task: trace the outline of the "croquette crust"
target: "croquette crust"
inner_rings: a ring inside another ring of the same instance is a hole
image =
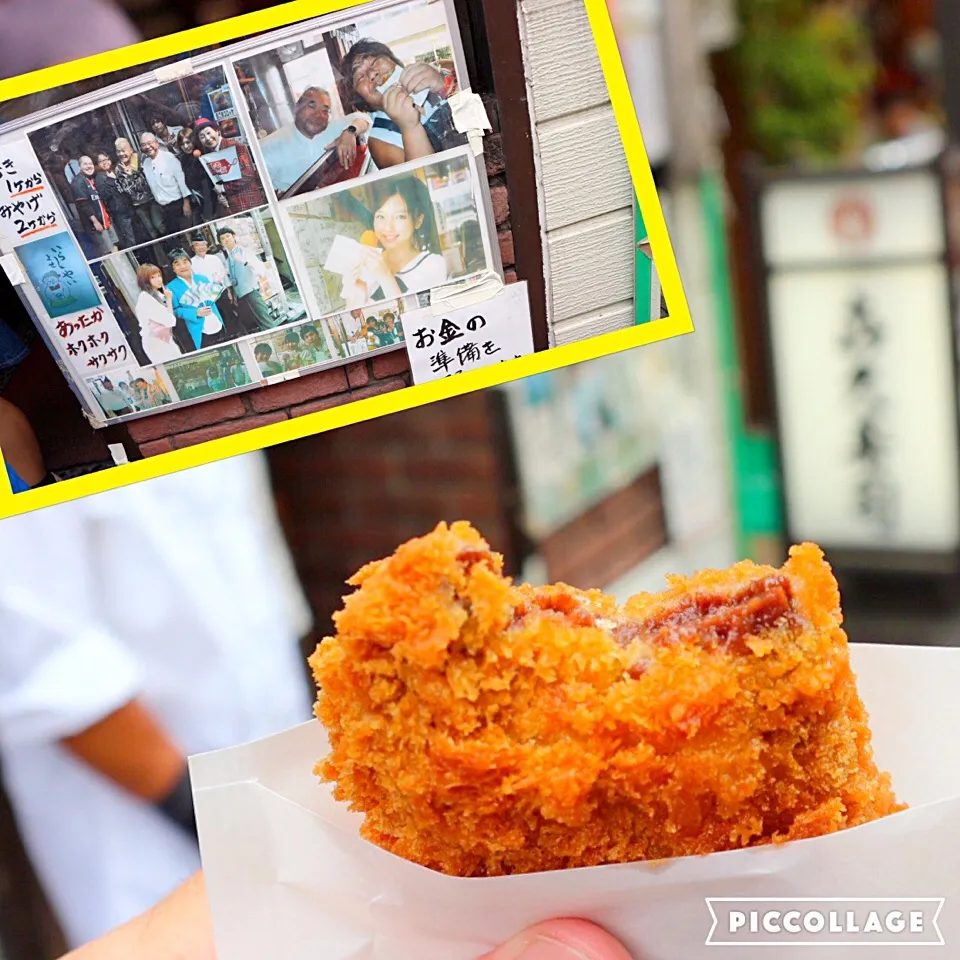
[[[636,595],[620,608],[612,597],[559,584],[534,589],[502,577],[502,560],[466,522],[458,522],[401,545],[392,556],[365,566],[349,582],[355,589],[335,616],[336,635],[323,640],[309,660],[319,689],[315,712],[329,732],[331,751],[315,770],[340,799],[365,816],[362,832],[369,841],[423,866],[457,876],[488,876],[693,855],[817,836],[864,823],[902,809],[873,759],[868,719],[851,670],[837,584],[818,546],[795,546],[782,570],[743,561],[727,570],[671,578],[664,593]]]

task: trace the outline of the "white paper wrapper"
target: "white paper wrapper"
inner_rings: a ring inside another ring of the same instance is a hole
[[[923,910],[926,942],[945,943],[937,957],[960,955],[960,649],[866,646],[851,648],[860,690],[870,712],[878,764],[892,773],[897,794],[912,809],[880,821],[819,839],[658,863],[618,865],[514,877],[470,879],[445,877],[394,857],[358,837],[360,817],[347,811],[314,776],[311,769],[327,750],[325,731],[315,722],[245,746],[195,757],[191,761],[202,853],[221,960],[476,960],[527,926],[544,919],[574,916],[594,920],[619,937],[637,960],[680,960],[715,955],[707,942],[713,923],[706,898],[838,898],[842,911],[872,907],[852,900],[888,898],[897,902],[875,906]],[[864,960],[867,955],[902,960],[916,957],[921,938],[886,934],[881,947],[805,945],[782,935],[774,945],[754,945],[748,956]],[[713,905],[722,919],[712,939],[724,937],[729,904]],[[742,944],[719,956],[741,956]],[[903,903],[921,897],[938,903]],[[943,899],[936,928],[932,921]]]

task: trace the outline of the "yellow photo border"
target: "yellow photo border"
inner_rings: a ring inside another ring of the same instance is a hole
[[[5,471],[0,471],[0,519],[27,512],[334,429],[681,335],[695,331],[648,160],[606,0],[584,0],[654,259],[670,315],[628,329],[594,337],[458,376],[421,384],[207,442],[14,495]],[[258,33],[362,4],[369,0],[294,0],[285,4],[0,81],[0,101],[9,100]]]

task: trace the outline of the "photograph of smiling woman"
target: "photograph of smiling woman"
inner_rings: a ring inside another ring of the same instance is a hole
[[[283,205],[304,272],[310,283],[318,316],[357,309],[423,293],[465,277],[491,269],[494,263],[488,224],[481,213],[476,188],[478,177],[469,148],[453,151],[374,176],[353,187],[330,188],[306,200]]]
[[[431,289],[449,281],[449,271],[442,253],[432,201],[426,184],[416,176],[410,175],[377,182],[372,185],[373,209],[373,232],[377,246],[369,246],[366,256],[360,260],[352,274],[344,278],[343,296],[349,310],[374,302],[396,299],[412,291]]]

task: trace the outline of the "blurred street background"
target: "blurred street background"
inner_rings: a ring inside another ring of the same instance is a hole
[[[959,165],[952,149],[960,133],[960,10],[943,0],[609,0],[614,25],[697,332],[689,336],[278,447],[267,453],[277,514],[315,622],[300,644],[304,652],[329,631],[349,574],[442,520],[470,519],[504,555],[509,573],[534,581],[561,580],[626,596],[662,586],[664,575],[729,564],[742,557],[780,564],[790,543],[806,538],[823,544],[842,584],[848,631],[852,641],[960,645],[960,504],[956,310]],[[63,947],[56,919],[32,876],[10,812],[0,806],[0,955],[3,960],[48,960]],[[144,37],[157,36],[271,5],[250,0],[126,0],[121,5]],[[520,0],[520,6],[564,5],[572,0]]]

